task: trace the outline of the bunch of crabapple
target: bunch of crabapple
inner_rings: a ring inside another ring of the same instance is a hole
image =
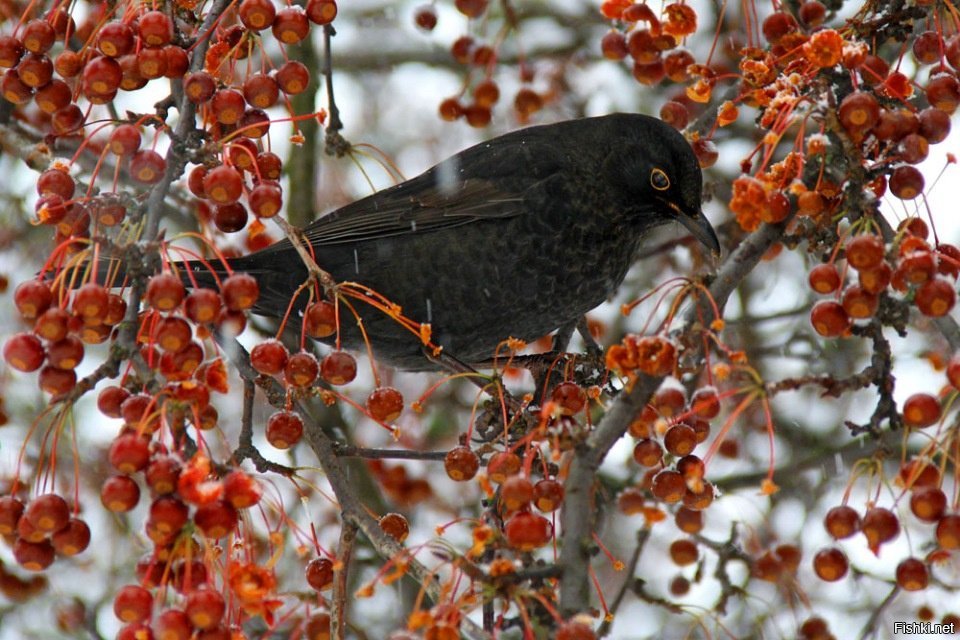
[[[624,61],[628,64],[634,79],[643,86],[658,86],[666,82],[679,85],[679,89],[664,102],[659,111],[661,120],[682,131],[710,99],[717,77],[724,74],[722,64],[699,64],[691,50],[684,46],[687,39],[697,31],[698,17],[695,7],[683,2],[670,2],[656,8],[648,3],[629,0],[609,0],[601,3],[600,12],[604,19],[611,21],[611,28],[600,41],[600,50],[605,59],[616,62]],[[702,167],[709,167],[715,163],[719,155],[716,147],[710,138],[694,134],[690,141]],[[726,111],[736,112],[735,108],[726,107]]]
[[[485,127],[491,122],[493,109],[501,98],[500,84],[493,78],[498,64],[498,51],[503,43],[499,36],[490,41],[478,33],[464,35],[456,39],[449,48],[449,52],[456,64],[462,66],[465,77],[464,86],[460,94],[444,99],[438,107],[439,116],[446,121],[464,120],[472,127]],[[544,107],[545,96],[533,88],[534,70],[527,65],[521,65],[520,78],[522,85],[514,95],[512,106],[515,117],[522,123]],[[480,31],[488,29],[492,10],[497,5],[486,0],[456,0],[454,4],[458,12],[471,20],[470,24]],[[418,7],[415,11],[413,21],[417,28],[428,33],[434,30],[438,22],[436,7],[431,4]]]
[[[485,526],[477,527],[474,532],[475,548],[487,558],[499,558],[512,554],[533,552],[553,540],[554,528],[550,516],[562,506],[564,491],[562,482],[557,478],[555,466],[548,464],[529,464],[523,450],[509,446],[495,450],[483,461],[476,451],[463,444],[450,450],[445,456],[444,465],[447,475],[456,482],[466,482],[478,478],[483,488],[496,496],[494,507],[500,527],[496,532]],[[543,410],[552,414],[537,435],[547,441],[566,432],[574,423],[574,417],[584,411],[588,403],[587,391],[573,381],[559,383],[553,390],[550,399]]]
[[[909,591],[924,590],[930,582],[932,566],[960,548],[960,514],[950,500],[949,474],[945,473],[935,458],[950,446],[949,436],[938,432],[931,435],[928,443],[921,452],[908,458],[900,465],[895,481],[901,492],[901,502],[909,506],[909,517],[882,506],[870,503],[862,513],[846,503],[830,508],[824,519],[824,526],[828,534],[837,541],[850,539],[861,534],[870,550],[879,555],[882,546],[898,537],[907,517],[921,535],[927,536],[928,542],[921,544],[914,537],[913,546],[929,550],[924,557],[909,556],[900,560],[896,568],[895,581],[900,588]],[[940,421],[943,412],[938,397],[918,392],[907,399],[903,407],[903,421],[906,428],[912,430],[929,429]],[[820,578],[827,581],[840,580],[848,574],[850,566],[846,553],[839,545],[820,549],[814,558],[814,569]],[[960,355],[954,355],[946,367],[947,386],[944,392],[949,406],[960,394]]]
[[[915,78],[928,77],[926,81],[913,81],[901,71],[899,62],[886,60],[869,43],[856,39],[856,30],[840,31],[823,26],[823,11],[806,10],[816,2],[804,2],[797,16],[781,9],[764,19],[762,31],[768,47],[745,47],[738,67],[746,90],[740,101],[760,111],[759,125],[778,139],[797,118],[809,117],[820,125],[819,130],[801,134],[785,161],[761,168],[753,174],[736,179],[730,205],[743,229],[753,231],[761,222],[774,223],[784,221],[790,213],[822,221],[826,214],[840,210],[847,198],[864,192],[859,183],[877,198],[888,192],[907,203],[923,194],[925,180],[916,165],[927,158],[930,145],[944,141],[950,130],[950,116],[960,103],[960,83],[948,52],[956,37],[935,39],[929,31],[911,42],[921,68]],[[722,127],[735,119],[736,106],[724,104],[719,110],[717,124]],[[858,180],[858,188],[851,191],[850,179]],[[932,38],[939,44],[936,52],[930,49]],[[744,173],[748,173],[751,162],[744,161]]]
[[[928,226],[921,218],[908,218],[901,225],[889,248],[880,234],[869,230],[849,237],[831,261],[816,266],[809,272],[808,283],[814,292],[831,297],[817,302],[811,311],[810,318],[816,332],[827,338],[846,336],[854,322],[869,320],[876,316],[883,300],[891,300],[908,304],[925,317],[938,318],[950,312],[956,301],[956,280],[960,270],[960,252],[954,245],[938,242],[931,247]]]
[[[191,173],[188,186],[201,200],[200,217],[212,220],[220,231],[233,232],[244,228],[250,215],[265,219],[276,215],[283,203],[279,182],[281,163],[266,143],[271,121],[267,110],[277,105],[289,109],[288,97],[307,90],[311,75],[303,63],[286,57],[285,48],[308,37],[311,25],[329,24],[338,12],[335,0],[312,0],[304,7],[277,8],[271,0],[245,0],[217,19],[213,34],[200,32],[203,17],[192,3],[183,3],[187,13],[168,12],[133,3],[92,3],[78,24],[62,4],[46,12],[33,4],[12,33],[0,35],[0,67],[4,70],[0,90],[30,124],[54,139],[81,139],[83,149],[109,159],[135,183],[148,188],[163,180],[168,160],[155,148],[167,125],[159,115],[145,115],[118,121],[110,115],[115,100],[134,95],[148,84],[182,80],[185,97],[195,106],[198,127],[209,135],[214,146],[196,159],[202,164]],[[66,164],[57,173],[47,171],[38,183],[37,221],[56,227],[58,239],[88,236],[90,225],[99,231],[121,224],[132,201],[97,195],[90,189],[78,195]],[[143,133],[147,127],[156,129],[151,142],[144,144]],[[111,196],[117,185],[116,175],[103,195]],[[254,247],[267,241],[265,235],[253,238]],[[275,62],[274,48],[280,47],[280,62]]]

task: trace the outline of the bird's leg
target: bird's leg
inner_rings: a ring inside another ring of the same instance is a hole
[[[547,396],[553,387],[561,381],[552,379],[557,371],[556,360],[565,355],[575,329],[579,329],[580,320],[567,323],[559,327],[553,338],[550,352],[543,354],[538,354],[539,358],[536,365],[528,367],[535,380],[535,393],[543,392],[544,396],[541,401],[545,401]]]
[[[604,348],[597,342],[590,331],[587,318],[584,314],[578,321],[576,325],[577,330],[584,342],[586,351],[589,355],[594,356],[602,353]]]
[[[551,350],[554,352],[559,353],[565,352],[573,335],[574,329],[579,329],[579,321],[574,321],[561,326],[557,331],[553,338]]]

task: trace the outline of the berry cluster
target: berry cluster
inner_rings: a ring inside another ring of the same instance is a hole
[[[149,308],[140,314],[137,341],[142,345],[140,354],[145,364],[169,381],[163,393],[146,398],[153,404],[162,396],[187,403],[194,417],[212,410],[208,403],[211,365],[219,360],[210,358],[198,338],[209,336],[214,327],[238,332],[245,324],[244,312],[252,306],[259,294],[256,280],[247,274],[235,274],[223,279],[221,291],[199,288],[188,293],[180,279],[170,273],[162,273],[149,278],[145,296]],[[77,384],[76,368],[84,358],[85,345],[101,343],[110,338],[117,324],[126,317],[127,305],[120,295],[95,282],[90,282],[73,291],[65,289],[66,282],[60,279],[52,283],[44,280],[29,280],[18,286],[14,294],[14,300],[22,319],[34,325],[32,330],[16,334],[4,344],[3,355],[9,365],[23,372],[39,371],[38,386],[55,397],[71,393]],[[212,386],[223,391],[220,383]]]
[[[444,99],[437,108],[441,119],[452,122],[462,118],[472,127],[483,128],[491,122],[493,108],[500,100],[501,94],[500,85],[493,77],[499,62],[498,51],[503,43],[500,33],[492,43],[479,36],[466,34],[455,40],[450,47],[450,54],[456,63],[464,68],[465,78],[464,87],[459,95]],[[513,96],[513,113],[520,122],[526,122],[545,105],[545,97],[530,86],[535,76],[532,68],[522,64],[520,71],[521,86]],[[489,0],[455,0],[456,9],[480,30],[489,29],[490,14]],[[414,21],[417,27],[425,32],[433,31],[439,21],[434,5],[425,5],[415,10]]]
[[[261,219],[277,215],[283,203],[279,180],[283,162],[264,143],[272,121],[265,109],[289,103],[287,98],[306,91],[311,83],[310,72],[301,61],[289,59],[274,65],[265,48],[268,34],[283,47],[296,44],[309,35],[311,25],[329,24],[338,13],[335,0],[311,0],[306,6],[277,9],[271,0],[245,0],[219,18],[213,33],[205,32],[197,15],[168,12],[122,2],[115,7],[96,3],[78,26],[67,9],[59,7],[22,24],[13,34],[0,35],[0,68],[6,68],[0,86],[3,97],[21,108],[31,124],[57,138],[83,137],[85,146],[111,157],[137,183],[148,187],[161,181],[167,171],[167,159],[156,150],[157,137],[149,148],[142,145],[144,126],[166,127],[156,115],[98,124],[98,108],[111,104],[121,93],[135,93],[153,81],[182,78],[184,94],[200,112],[204,129],[216,144],[195,160],[201,164],[192,171],[187,186],[201,200],[200,215],[228,234],[245,228],[250,212]],[[38,184],[37,218],[40,223],[56,225],[61,238],[87,236],[90,224],[109,228],[122,222],[130,203],[94,195],[93,190],[74,198],[75,186],[66,166],[58,166],[59,173],[49,170]],[[269,241],[268,236],[252,234],[255,247]],[[195,55],[195,47],[209,42],[205,57]],[[250,64],[254,53],[261,52],[259,64]]]
[[[958,36],[947,39],[942,32],[928,31],[914,41],[914,53],[920,65],[933,65],[923,92],[917,92],[908,78],[858,39],[856,28],[843,33],[821,27],[823,11],[801,11],[799,20],[787,12],[774,12],[763,21],[763,34],[770,48],[745,48],[739,69],[748,91],[739,100],[760,109],[760,125],[771,132],[764,145],[776,145],[791,123],[804,120],[809,134],[800,134],[793,151],[783,161],[767,166],[768,150],[764,162],[754,174],[736,179],[730,205],[743,229],[753,231],[761,222],[776,223],[785,220],[791,212],[823,221],[844,206],[861,206],[862,192],[847,192],[854,184],[869,183],[872,193],[879,198],[887,191],[904,201],[914,200],[924,192],[924,177],[915,165],[926,159],[930,145],[944,141],[950,130],[950,116],[960,103],[960,81],[947,53]],[[722,108],[718,125],[725,125]],[[820,123],[819,132],[809,123]],[[938,51],[928,50],[932,41]],[[820,4],[814,0],[802,6]]]
[[[934,248],[928,244],[928,225],[921,218],[910,218],[901,223],[900,230],[889,251],[880,235],[869,231],[850,237],[842,247],[847,266],[857,273],[856,281],[843,286],[847,269],[839,268],[836,260],[818,265],[810,271],[808,278],[810,288],[817,293],[834,296],[833,300],[822,300],[816,303],[809,315],[815,331],[823,337],[833,338],[848,335],[854,321],[865,321],[875,317],[885,296],[906,300],[926,317],[940,317],[949,313],[956,303],[956,280],[960,270],[960,251],[953,245],[939,242]]]
[[[55,493],[47,493],[35,497],[26,504],[13,495],[0,496],[0,534],[12,545],[14,557],[19,565],[31,571],[41,571],[49,567],[57,557],[71,557],[84,551],[90,543],[91,535],[89,527],[83,519],[71,514],[71,508],[63,497]]]

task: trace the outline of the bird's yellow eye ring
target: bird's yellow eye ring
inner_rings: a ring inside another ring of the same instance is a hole
[[[670,179],[664,171],[658,168],[654,168],[651,172],[650,177],[650,183],[653,188],[659,191],[665,191],[670,188]]]

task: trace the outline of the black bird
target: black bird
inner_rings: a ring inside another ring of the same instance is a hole
[[[499,343],[509,337],[531,341],[559,328],[568,328],[617,290],[650,229],[677,221],[713,252],[720,252],[716,234],[701,210],[702,173],[692,149],[678,132],[657,119],[637,114],[616,114],[521,129],[466,149],[416,177],[362,199],[322,217],[303,230],[303,236],[312,246],[317,264],[339,282],[355,281],[399,304],[405,317],[432,325],[432,341],[463,363],[491,360]],[[308,273],[294,248],[286,239],[254,254],[229,261],[232,269],[254,275],[261,289],[254,313],[281,318]],[[425,356],[418,337],[366,303],[355,301],[377,360],[411,371],[437,367]],[[360,351],[365,348],[353,317],[341,307],[341,338],[344,348]],[[191,263],[201,285],[214,286],[208,268]],[[304,293],[294,307],[302,309],[307,297]]]

